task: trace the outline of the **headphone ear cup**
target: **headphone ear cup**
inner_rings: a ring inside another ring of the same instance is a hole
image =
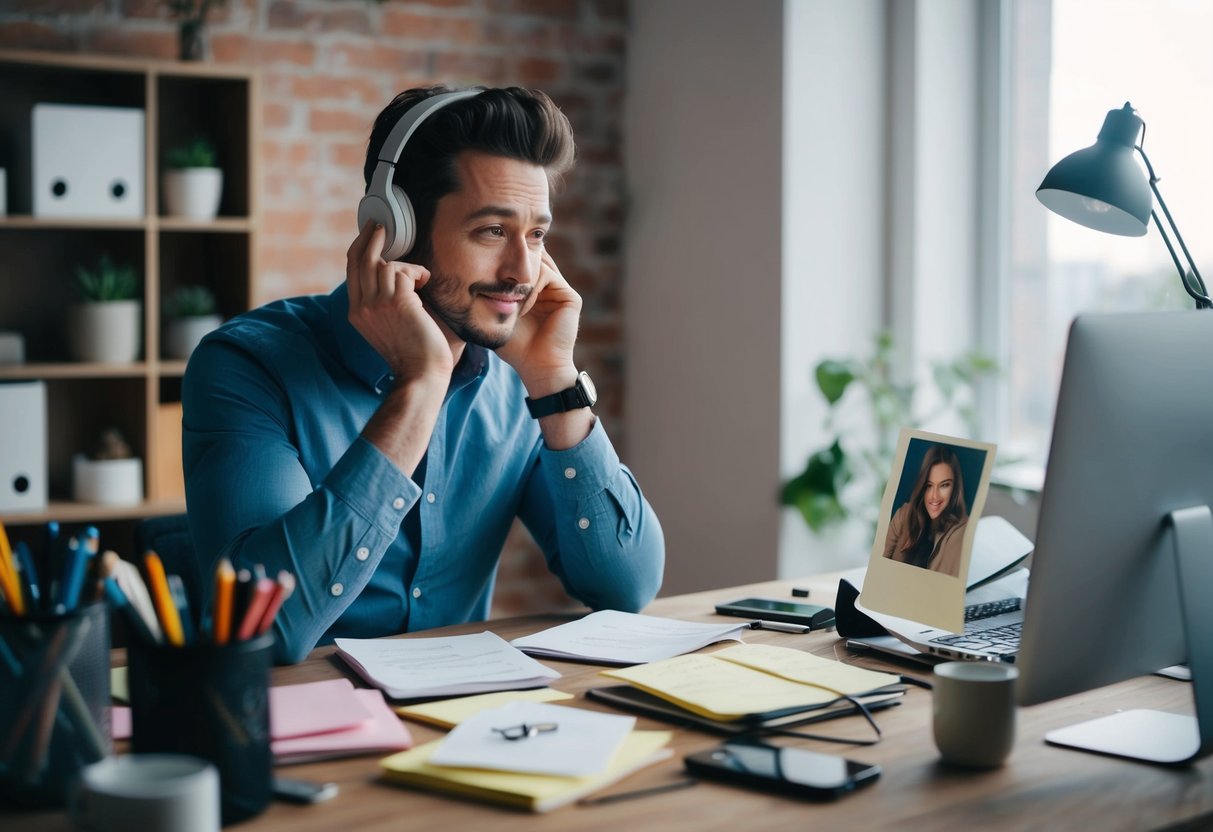
[[[396,213],[395,234],[388,241],[392,244],[385,247],[393,253],[390,258],[385,252],[385,259],[395,260],[406,255],[412,250],[415,243],[416,228],[415,213],[410,200],[402,188],[394,184],[390,187],[394,197],[394,207]]]

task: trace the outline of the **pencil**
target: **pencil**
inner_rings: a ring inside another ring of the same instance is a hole
[[[182,578],[178,575],[167,575],[167,581],[171,599],[177,612],[181,627],[184,644],[192,644],[196,641],[193,622],[185,587]]]
[[[212,623],[214,643],[218,645],[226,645],[230,638],[232,627],[232,619],[236,574],[231,562],[226,558],[221,558],[216,569],[215,582],[214,614]]]
[[[163,643],[164,637],[149,592],[138,569],[133,563],[120,560],[114,566],[114,579],[130,603],[132,614],[138,617],[151,637],[150,643],[158,644]]]
[[[293,593],[296,583],[295,575],[284,570],[279,572],[276,583],[275,589],[263,614],[261,621],[256,630],[257,635],[263,634],[271,627],[276,616],[284,601]]]
[[[276,582],[266,577],[262,577],[255,580],[252,596],[236,633],[236,638],[242,641],[253,637],[257,632],[262,619],[278,586]]]
[[[17,570],[7,534],[2,523],[0,523],[0,586],[8,603],[9,608],[17,615],[25,615],[25,606],[17,574]]]
[[[164,568],[159,556],[153,551],[149,550],[144,555],[145,566],[148,576],[148,586],[168,642],[175,646],[184,646],[184,638],[180,618],[171,596]]]

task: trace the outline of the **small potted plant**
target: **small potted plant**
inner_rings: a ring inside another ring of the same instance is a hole
[[[137,360],[140,352],[141,330],[141,303],[137,296],[138,282],[134,265],[116,263],[105,253],[93,267],[78,265],[76,269],[76,288],[82,300],[68,309],[68,346],[72,358],[84,362],[127,363]]]
[[[90,454],[77,454],[73,456],[73,497],[76,501],[108,505],[135,505],[143,500],[143,478],[142,461],[134,456],[131,447],[117,428],[108,428],[101,433],[97,446]]]
[[[217,156],[213,143],[208,139],[199,135],[186,144],[172,149],[166,155],[163,188],[167,213],[172,216],[179,216],[197,219],[213,219],[218,213],[222,192],[223,172],[217,165]]]
[[[218,311],[214,294],[208,287],[201,285],[188,285],[179,287],[168,296],[163,307],[166,317],[164,353],[169,358],[187,360],[203,336],[223,323]]]

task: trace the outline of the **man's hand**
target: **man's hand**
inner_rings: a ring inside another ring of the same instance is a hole
[[[429,378],[449,380],[453,367],[451,348],[441,329],[425,309],[416,291],[429,280],[430,272],[420,265],[382,260],[386,234],[382,226],[367,222],[347,251],[347,276],[350,322],[386,362],[399,383]]]
[[[532,397],[540,397],[572,386],[577,374],[573,359],[582,301],[561,274],[549,253],[545,250],[542,254],[540,273],[535,286],[521,309],[514,333],[507,344],[496,351],[498,355],[515,369]]]

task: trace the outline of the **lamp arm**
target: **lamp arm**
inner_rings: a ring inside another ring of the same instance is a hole
[[[1213,309],[1213,301],[1209,298],[1207,290],[1197,267],[1157,186],[1159,179],[1141,145],[1135,146],[1145,163],[1149,176],[1149,184],[1186,259],[1189,268],[1185,270],[1156,212],[1151,209],[1151,215],[1180,275],[1181,281],[1186,291],[1195,301],[1198,309],[1204,308]],[[1192,287],[1189,275],[1194,279],[1199,291]]]

